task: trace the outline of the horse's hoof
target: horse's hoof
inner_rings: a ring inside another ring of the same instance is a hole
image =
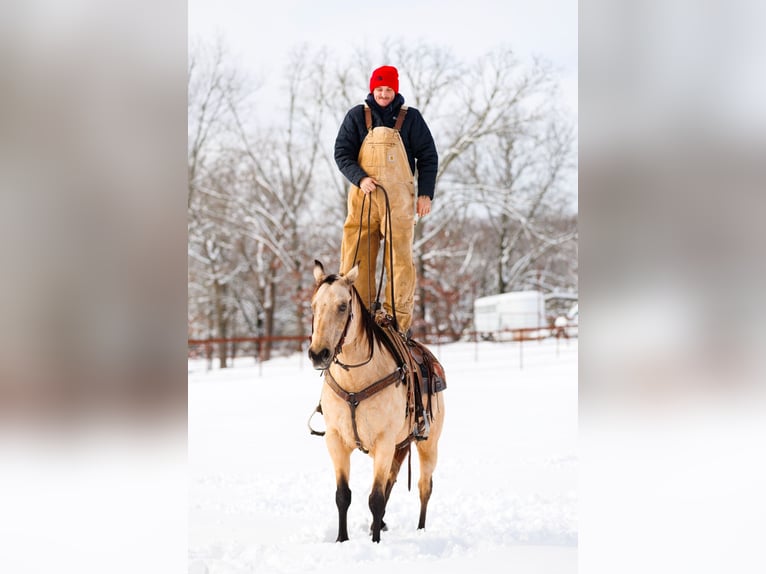
[[[382,520],[381,527],[381,531],[387,531],[388,529],[386,523],[383,521]],[[373,532],[373,525],[371,524],[369,531],[370,534],[374,533]]]

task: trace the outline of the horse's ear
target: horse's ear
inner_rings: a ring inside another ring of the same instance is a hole
[[[325,275],[323,265],[319,260],[315,260],[314,264],[315,262],[313,273],[316,283],[319,284],[323,280]]]
[[[359,273],[359,268],[357,263],[349,272],[345,274],[345,277],[350,286],[351,285],[355,282],[358,277]]]

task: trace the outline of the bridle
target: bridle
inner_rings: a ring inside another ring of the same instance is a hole
[[[338,359],[338,355],[342,352],[342,348],[350,326],[353,316],[353,303],[354,295],[353,286],[349,286],[349,291],[351,295],[351,300],[349,303],[349,307],[348,316],[343,330],[337,344],[336,343],[331,361],[335,364],[346,370],[363,366],[369,363],[372,359],[374,355],[374,341],[370,346],[370,355],[365,361],[355,364],[348,364],[344,363]],[[312,336],[313,334],[313,319],[312,317]]]

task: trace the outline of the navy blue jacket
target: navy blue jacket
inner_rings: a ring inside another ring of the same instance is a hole
[[[438,156],[433,138],[421,114],[417,109],[409,107],[400,132],[412,172],[417,174],[417,194],[433,198],[438,165]],[[342,174],[353,184],[358,186],[361,180],[368,175],[357,162],[362,143],[367,134],[363,104],[359,104],[348,111],[340,127],[335,144],[335,161]],[[399,110],[404,103],[404,97],[397,93],[391,104],[381,109],[370,92],[366,100],[372,112],[372,121],[373,127],[383,126],[393,128]]]

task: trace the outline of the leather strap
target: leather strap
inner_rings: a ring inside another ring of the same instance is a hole
[[[408,108],[406,105],[402,105],[399,112],[394,126],[394,130],[398,132],[400,131],[408,110]],[[365,124],[368,132],[372,130],[372,123],[371,110],[369,106],[365,103],[364,107],[365,119]]]
[[[364,106],[365,118],[365,122],[368,132],[372,130],[372,124],[371,111],[370,107],[366,104]]]
[[[406,105],[402,105],[398,114],[396,122],[394,126],[395,131],[399,132],[404,121],[408,108]]]
[[[357,448],[367,454],[369,451],[363,447],[358,433],[356,419],[356,408],[363,400],[372,396],[394,383],[401,381],[403,376],[401,368],[398,368],[387,376],[373,383],[359,392],[349,392],[342,388],[334,379],[330,373],[329,370],[325,371],[325,381],[334,392],[348,404],[351,412],[352,424]]]

